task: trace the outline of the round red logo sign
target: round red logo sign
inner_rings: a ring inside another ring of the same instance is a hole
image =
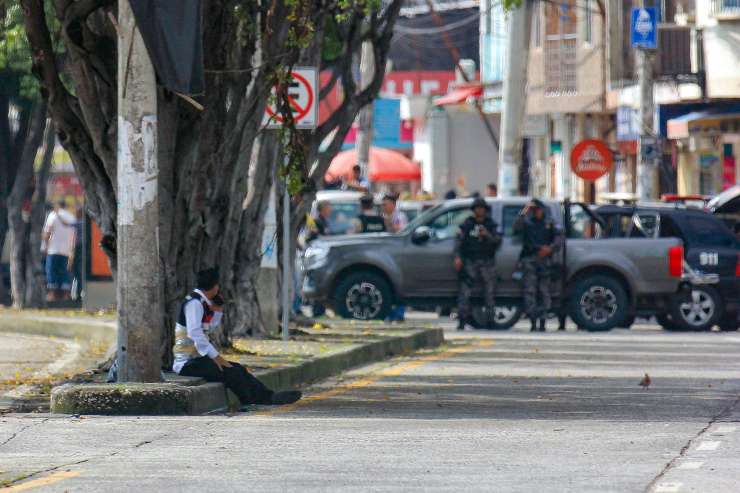
[[[613,160],[612,153],[603,141],[590,139],[582,141],[575,145],[571,153],[570,159],[572,171],[578,176],[585,180],[594,181],[610,171],[613,164]]]

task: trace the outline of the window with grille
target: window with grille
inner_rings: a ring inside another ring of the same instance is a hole
[[[544,61],[545,65],[545,94],[549,96],[572,95],[577,93],[577,10],[576,0],[565,0],[546,4],[545,41]]]

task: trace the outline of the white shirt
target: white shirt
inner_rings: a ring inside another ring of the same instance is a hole
[[[201,300],[194,298],[186,303],[184,310],[185,314],[187,334],[189,338],[193,341],[196,349],[201,356],[207,356],[214,359],[220,355],[211,343],[204,329],[202,322],[204,311]],[[182,368],[189,358],[176,357],[173,363],[173,371],[179,374]],[[219,311],[214,311],[213,317],[209,325],[209,329],[217,327],[221,321],[223,313]],[[197,289],[193,291],[199,294],[209,307],[213,305],[212,301],[200,290]]]
[[[52,211],[47,217],[43,230],[45,234],[51,234],[47,246],[47,255],[61,255],[69,257],[74,252],[75,240],[75,228],[76,218],[70,213],[62,208],[57,211]]]
[[[400,231],[408,225],[408,219],[405,213],[395,208],[390,219],[391,225],[394,227],[392,232],[396,232]]]

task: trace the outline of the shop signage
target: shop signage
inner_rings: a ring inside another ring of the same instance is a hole
[[[612,153],[603,141],[591,139],[580,142],[574,146],[570,156],[571,168],[574,173],[581,178],[588,181],[594,181],[610,171],[613,165],[613,158]]]

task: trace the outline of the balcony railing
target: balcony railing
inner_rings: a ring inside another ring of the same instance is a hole
[[[710,0],[710,15],[719,19],[740,19],[740,0]]]
[[[573,95],[577,94],[577,44],[575,36],[567,36],[548,38],[545,42],[545,96],[552,96]]]

